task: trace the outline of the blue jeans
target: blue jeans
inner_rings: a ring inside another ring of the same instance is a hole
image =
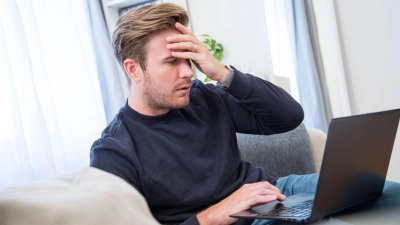
[[[290,196],[295,194],[304,193],[315,192],[318,181],[319,174],[309,174],[307,175],[291,175],[284,177],[279,178],[276,184],[276,187],[280,189],[281,193],[285,195],[286,196]],[[275,221],[267,220],[256,220],[251,224],[254,225],[266,225],[271,224]]]
[[[350,208],[335,214],[333,217],[329,216],[313,223],[313,225],[339,225],[362,224],[399,224],[400,218],[400,214],[398,213],[400,210],[400,183],[386,180],[382,196],[375,200],[364,203],[362,205]],[[315,192],[318,180],[318,174],[312,174],[308,175],[292,175],[280,178],[276,185],[284,195],[288,196],[300,193]],[[267,225],[271,224],[275,225],[294,224],[288,222],[282,221],[260,220],[255,220],[251,225]]]

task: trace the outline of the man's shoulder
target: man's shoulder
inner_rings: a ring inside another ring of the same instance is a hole
[[[218,86],[217,88],[216,86],[213,82],[209,82],[205,83],[197,79],[196,79],[192,81],[192,88],[204,91],[216,91],[218,90]]]
[[[192,81],[192,84],[190,96],[191,100],[193,99],[204,98],[210,98],[221,97],[223,94],[224,96],[224,91],[213,83],[204,83],[201,81],[196,79]]]
[[[100,138],[93,144],[92,148],[103,148],[112,150],[117,151],[123,151],[127,148],[132,147],[132,141],[128,130],[124,121],[125,116],[122,109],[121,109],[112,121],[103,131]]]

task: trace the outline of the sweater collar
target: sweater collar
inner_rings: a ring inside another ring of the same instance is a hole
[[[126,103],[123,109],[126,115],[132,119],[147,126],[153,126],[167,123],[174,119],[178,112],[178,110],[176,109],[172,109],[168,112],[164,114],[156,116],[149,116],[141,114],[133,109],[128,105],[128,101],[126,101]]]

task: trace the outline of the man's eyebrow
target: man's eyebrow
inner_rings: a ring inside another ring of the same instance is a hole
[[[176,59],[176,57],[170,56],[166,57],[161,61],[167,61]]]

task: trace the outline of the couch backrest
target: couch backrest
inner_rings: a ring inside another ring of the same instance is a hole
[[[280,177],[292,174],[307,174],[316,172],[313,155],[311,149],[307,131],[303,123],[300,126],[293,130],[285,133],[270,135],[263,135],[237,134],[238,144],[243,160],[250,162],[254,166],[263,166],[271,175]]]

